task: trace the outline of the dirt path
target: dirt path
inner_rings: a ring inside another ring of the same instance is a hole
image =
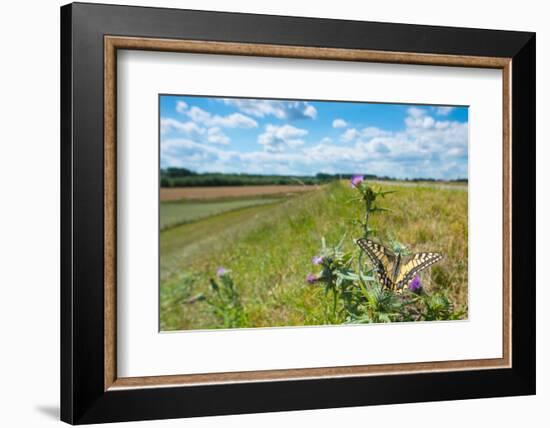
[[[244,197],[264,195],[269,195],[293,193],[304,192],[315,190],[320,186],[310,185],[266,185],[264,186],[231,186],[209,187],[194,187],[172,188],[161,188],[160,197],[160,201],[171,201],[185,199],[211,199],[228,197]]]

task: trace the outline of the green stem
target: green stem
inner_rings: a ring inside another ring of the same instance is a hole
[[[367,199],[366,204],[365,222],[364,225],[364,237],[367,238],[368,236],[368,224],[370,208],[370,200]]]
[[[360,251],[357,259],[358,263],[358,267],[359,279],[360,285],[361,283],[366,290],[367,286],[363,279],[362,275],[363,271],[363,262],[362,264],[363,257],[363,253],[364,252]]]
[[[333,323],[336,323],[336,317],[337,303],[337,299],[338,297],[336,288],[333,288]]]

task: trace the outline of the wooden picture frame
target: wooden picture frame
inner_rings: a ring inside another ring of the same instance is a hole
[[[535,83],[535,34],[529,33],[225,13],[84,4],[75,3],[61,8],[61,127],[62,203],[61,384],[62,420],[74,424],[350,406],[530,394],[535,392]],[[123,378],[116,376],[116,53],[118,49],[374,62],[502,69],[503,81],[503,255],[503,358],[489,359],[221,373]]]

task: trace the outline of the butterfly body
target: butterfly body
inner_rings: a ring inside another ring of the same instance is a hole
[[[392,268],[391,277],[392,281],[395,282],[398,276],[400,267],[401,267],[401,253],[397,253],[397,255],[396,259]]]
[[[415,276],[423,270],[442,259],[443,255],[436,252],[428,252],[416,253],[409,257],[404,257],[400,252],[396,253],[381,245],[371,240],[365,238],[357,239],[357,243],[360,247],[367,255],[374,266],[379,281],[383,286],[400,293],[407,288]]]

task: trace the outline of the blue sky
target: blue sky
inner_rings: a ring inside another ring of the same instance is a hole
[[[160,110],[161,167],[180,166],[199,172],[225,172],[230,173],[313,175],[319,172],[332,173],[360,173],[401,178],[427,177],[442,179],[466,178],[468,169],[468,108],[462,107],[343,102],[258,99],[160,95]]]

